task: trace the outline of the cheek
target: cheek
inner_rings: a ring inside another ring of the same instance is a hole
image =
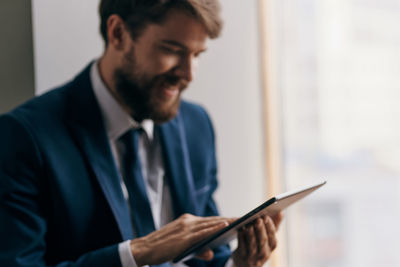
[[[170,71],[176,67],[179,63],[179,57],[171,55],[159,54],[154,54],[153,56],[148,59],[152,61],[152,69],[154,73],[161,74],[166,73]]]

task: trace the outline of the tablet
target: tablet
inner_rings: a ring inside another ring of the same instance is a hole
[[[325,181],[320,183],[305,187],[297,190],[284,193],[271,198],[259,206],[252,210],[229,225],[189,248],[173,260],[174,263],[186,260],[195,256],[196,254],[205,249],[212,249],[228,243],[237,237],[237,230],[247,224],[264,215],[271,216],[281,211],[290,205],[308,195],[322,186],[327,183]]]

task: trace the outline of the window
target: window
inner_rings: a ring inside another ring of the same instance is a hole
[[[264,25],[266,104],[276,105],[273,110],[267,108],[267,133],[276,133],[268,137],[268,144],[276,149],[266,155],[281,157],[267,166],[280,171],[269,177],[277,183],[277,178],[284,188],[290,189],[325,179],[329,182],[324,188],[289,209],[286,215],[284,254],[283,262],[276,266],[303,267],[339,267],[356,266],[371,267],[380,266],[391,267],[400,266],[400,255],[398,248],[400,233],[400,32],[400,0],[260,0]]]

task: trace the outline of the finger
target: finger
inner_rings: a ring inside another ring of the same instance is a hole
[[[255,221],[254,226],[255,230],[255,234],[257,241],[257,251],[258,257],[264,258],[265,254],[269,254],[270,253],[269,244],[269,240],[267,230],[264,221],[266,221],[262,218],[260,218]]]
[[[197,216],[194,216],[189,214],[185,214],[178,219],[171,223],[166,225],[159,230],[163,231],[157,231],[150,234],[157,233],[157,240],[168,239],[172,236],[185,242],[185,247],[199,241],[221,229],[227,226],[228,222],[220,219],[220,217],[214,217],[214,219],[210,219],[204,220],[200,217],[196,218],[201,218],[202,222],[200,223],[192,219]]]
[[[245,235],[245,231],[243,228],[238,231],[238,243],[237,252],[241,258],[246,258],[248,253],[247,248],[247,243]]]
[[[205,222],[218,221],[228,221],[232,220],[232,218],[217,216],[211,216],[203,217],[197,216],[190,214],[187,213],[182,215],[176,220],[174,221],[179,222],[181,221],[186,222],[191,222],[194,224],[200,224]]]
[[[208,216],[206,217],[192,216],[198,219],[199,221],[199,222],[216,221],[233,221],[237,219],[237,218],[226,217],[216,216]]]
[[[223,222],[230,224],[233,220],[232,218],[228,218],[215,216],[205,217],[200,217],[194,216],[193,215],[194,219],[193,221],[185,221],[186,223],[190,222],[192,226],[201,228],[205,228],[214,225],[216,225]]]
[[[257,252],[257,240],[256,240],[254,228],[252,224],[251,224],[245,227],[245,236],[247,251],[247,257],[249,258],[253,258],[256,256]]]
[[[276,230],[277,232],[278,230],[280,225],[283,219],[283,211],[282,213],[281,211],[277,213],[271,217],[274,223]]]
[[[189,238],[191,242],[189,243],[195,243],[220,230],[229,225],[228,224],[227,222],[222,222],[222,223],[205,228],[201,228],[200,230],[189,233],[190,238]]]
[[[198,258],[202,260],[209,261],[213,259],[214,255],[213,251],[211,249],[207,249],[207,250],[202,251],[196,255],[196,258]]]
[[[171,223],[166,225],[175,233],[179,233],[185,235],[189,234],[187,233],[197,232],[206,228],[213,227],[222,223],[226,225],[228,224],[227,219],[222,217],[215,216],[205,217],[200,217],[189,214],[182,215],[176,220]]]
[[[225,218],[228,223],[230,224],[237,220],[239,218]]]
[[[274,223],[270,217],[269,216],[265,218],[265,225],[267,230],[268,240],[269,246],[272,252],[276,247],[277,245],[276,233],[276,229]]]
[[[195,232],[200,231],[204,229],[213,228],[217,226],[222,226],[222,228],[228,226],[229,224],[229,222],[225,220],[212,220],[208,221],[204,221],[200,223],[192,225],[192,227],[190,230],[191,232]]]

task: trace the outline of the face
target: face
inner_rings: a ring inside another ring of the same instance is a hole
[[[179,107],[181,94],[192,80],[199,56],[206,48],[207,34],[204,26],[181,11],[173,10],[161,24],[149,24],[135,41],[129,38],[129,43],[124,51],[120,66],[114,70],[115,87],[118,95],[137,122],[146,119],[151,119],[158,123],[167,121],[176,116]]]

